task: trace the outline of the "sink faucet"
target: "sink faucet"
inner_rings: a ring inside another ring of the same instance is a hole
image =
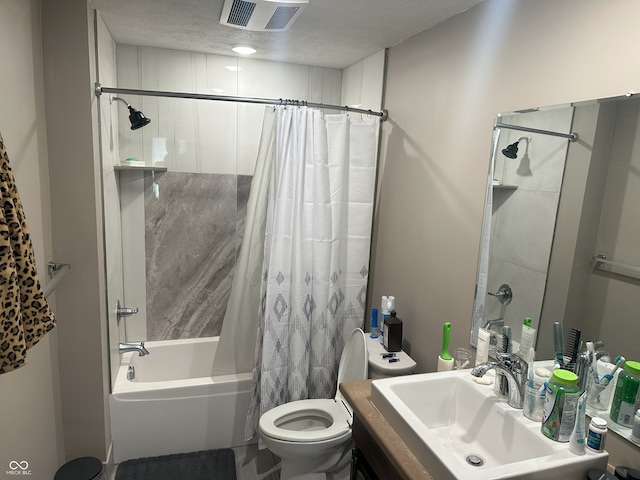
[[[498,353],[496,362],[485,362],[478,365],[472,369],[471,374],[476,377],[482,377],[491,369],[502,372],[507,379],[509,392],[507,405],[517,409],[522,409],[524,401],[524,387],[528,377],[528,366],[525,360],[513,353]]]
[[[119,354],[122,354],[133,351],[137,351],[139,356],[149,355],[150,353],[144,345],[144,342],[137,342],[135,343],[120,343],[118,348],[119,350]]]

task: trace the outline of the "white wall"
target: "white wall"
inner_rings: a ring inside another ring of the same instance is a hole
[[[105,461],[110,440],[107,400],[109,392],[106,288],[105,284],[100,171],[98,145],[97,98],[94,93],[96,59],[94,53],[93,11],[86,0],[58,0],[54,2],[41,2],[46,130],[51,200],[53,253],[58,261],[70,263],[72,268],[56,289],[56,306],[63,416],[65,459],[91,455]]]
[[[51,213],[49,207],[49,178],[44,117],[42,53],[40,23],[40,0],[1,0],[0,5],[0,64],[3,68],[2,83],[0,90],[0,127],[25,212],[36,257],[40,281],[45,286],[47,279],[46,263],[51,260],[63,261],[53,257],[51,234]],[[28,352],[26,365],[12,372],[0,376],[0,472],[10,471],[10,461],[28,462],[32,479],[51,479],[63,460],[62,416],[57,352],[58,335],[56,327]],[[48,299],[55,312],[54,294]]]
[[[640,200],[640,152],[637,140],[640,133],[640,100],[623,102],[619,107],[617,125],[612,144],[611,159],[608,169],[599,225],[594,253],[602,253],[614,261],[630,265],[640,265],[640,218],[637,213]],[[636,277],[633,272],[625,269],[605,268],[594,270],[586,297],[585,321],[590,327],[589,331],[596,338],[602,339],[614,355],[622,354],[629,360],[640,359],[640,350],[637,318],[640,307],[639,282],[631,279]],[[607,322],[588,322],[593,319],[604,318]],[[602,272],[611,271],[614,275],[608,275]]]
[[[126,340],[124,321],[118,321],[116,314],[116,307],[119,301],[121,306],[125,306],[123,268],[122,230],[121,225],[119,185],[118,173],[114,168],[119,162],[118,124],[118,108],[125,110],[124,104],[116,101],[112,106],[107,95],[102,95],[99,100],[100,104],[100,117],[102,184],[103,196],[105,248],[105,264],[107,279],[107,290],[106,295],[109,336],[110,368],[112,372],[116,372],[119,366],[120,356],[117,344]],[[97,15],[98,74],[100,85],[117,85],[116,45],[101,16]]]
[[[382,108],[382,97],[384,78],[385,57],[386,55],[385,49],[378,52],[346,68],[342,72],[342,77],[341,98],[340,105],[345,105],[356,108],[367,109],[378,111]]]
[[[375,304],[382,294],[394,294],[412,356],[418,363],[418,371],[434,371],[441,341],[442,321],[452,321],[452,347],[468,345],[486,175],[489,159],[492,128],[495,113],[616,95],[640,88],[640,37],[637,33],[640,3],[630,0],[601,1],[543,0],[486,0],[479,5],[390,49],[385,104],[391,118],[384,125],[380,202],[376,219],[372,298]],[[607,448],[637,467],[640,457],[633,449],[624,454],[611,438]]]

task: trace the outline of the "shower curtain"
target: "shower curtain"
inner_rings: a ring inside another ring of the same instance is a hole
[[[252,180],[242,241],[235,268],[230,295],[222,325],[219,342],[213,364],[212,376],[220,375],[251,372],[254,364],[254,355],[258,325],[258,307],[260,303],[260,291],[264,253],[264,245],[267,205],[267,196],[269,192],[270,176],[274,159],[275,121],[275,110],[271,107],[267,107],[264,114],[262,130],[255,170]]]
[[[493,180],[495,172],[495,162],[498,146],[500,133],[500,129],[495,129],[493,135],[491,161],[488,175],[485,205],[483,217],[480,251],[478,263],[478,272],[476,290],[476,295],[474,301],[473,319],[471,335],[471,344],[477,347],[478,329],[486,322],[485,314],[485,310],[488,288],[488,283],[490,252],[491,225],[493,206]]]
[[[331,398],[335,394],[338,363],[346,338],[351,331],[363,324],[367,285],[376,162],[378,120],[374,118],[354,118],[344,114],[324,115],[318,110],[305,107],[278,107],[273,109],[273,137],[263,134],[261,150],[272,152],[260,160],[270,159],[268,180],[263,258],[259,299],[256,309],[257,326],[250,407],[246,424],[245,436],[248,440],[256,434],[259,417],[268,410],[283,403],[306,398]]]

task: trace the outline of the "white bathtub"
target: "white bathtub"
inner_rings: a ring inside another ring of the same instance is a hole
[[[114,462],[119,463],[128,459],[229,447],[247,444],[243,440],[251,386],[251,373],[211,377],[210,372],[219,337],[210,338],[144,342],[151,355],[141,357],[135,352],[123,354],[110,401],[112,438]],[[127,371],[130,365],[135,368],[135,378],[131,381],[127,379]]]

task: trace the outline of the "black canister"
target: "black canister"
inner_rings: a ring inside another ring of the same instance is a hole
[[[383,344],[386,350],[390,352],[397,352],[402,350],[402,321],[396,316],[396,312],[394,309],[390,315],[384,319],[384,324],[385,335]]]

